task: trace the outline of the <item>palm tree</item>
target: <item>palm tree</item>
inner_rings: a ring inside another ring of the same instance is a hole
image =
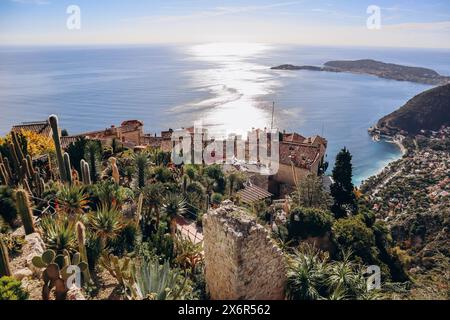
[[[56,197],[59,203],[62,208],[62,211],[66,212],[68,215],[72,216],[84,213],[84,209],[88,206],[88,196],[84,192],[84,187],[75,185],[68,186],[64,184],[58,192]]]
[[[146,179],[146,172],[149,161],[148,154],[144,152],[140,152],[142,153],[138,153],[134,154],[133,158],[137,176],[138,183],[138,187],[142,189],[145,185]]]
[[[115,239],[120,233],[124,226],[122,213],[114,207],[105,207],[101,205],[98,210],[90,214],[89,219],[89,223],[90,227],[95,233],[100,240],[102,249],[104,249],[109,241]]]
[[[165,196],[163,203],[163,207],[164,213],[169,217],[170,223],[171,234],[175,236],[176,228],[176,223],[175,218],[180,215],[184,214],[186,211],[186,202],[184,198],[178,194],[170,193],[166,198]]]

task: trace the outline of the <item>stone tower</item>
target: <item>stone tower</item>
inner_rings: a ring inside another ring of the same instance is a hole
[[[284,299],[285,283],[285,259],[282,252],[271,240],[268,232],[263,226],[259,225],[251,215],[229,201],[223,203],[221,207],[210,211],[203,217],[205,262],[205,279],[212,300],[277,300]]]

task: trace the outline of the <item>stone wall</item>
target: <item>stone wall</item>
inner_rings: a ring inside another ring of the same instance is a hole
[[[285,283],[285,259],[282,252],[272,241],[269,236],[269,232],[262,226],[256,223],[255,219],[242,209],[229,202],[224,202],[220,208],[208,212],[204,217],[203,224],[204,231],[205,275],[208,290],[212,300],[275,300],[284,299]]]

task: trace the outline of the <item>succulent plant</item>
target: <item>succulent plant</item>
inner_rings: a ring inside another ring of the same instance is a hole
[[[27,191],[23,189],[20,189],[16,190],[16,203],[17,211],[19,214],[21,218],[25,231],[26,235],[30,234],[35,233],[35,230],[33,216],[31,209],[29,198]]]
[[[116,256],[112,254],[103,253],[99,261],[100,265],[108,271],[113,277],[117,279],[118,283],[124,287],[124,288],[128,286],[132,285],[133,279],[131,271],[131,263],[132,265],[131,258],[127,257],[120,259]]]
[[[0,278],[4,276],[11,276],[11,267],[10,269],[9,259],[8,250],[2,239],[0,237]]]
[[[77,251],[70,259],[70,254],[66,250],[61,254],[57,255],[55,251],[51,250],[47,250],[40,256],[33,256],[32,263],[36,268],[43,269],[45,268],[42,275],[42,279],[44,283],[42,291],[42,296],[43,300],[50,300],[50,293],[53,288],[55,289],[55,296],[56,300],[65,300],[69,289],[67,285],[67,280],[73,275],[73,271],[71,274],[69,269],[72,265],[78,267],[81,272],[83,272],[88,269],[87,263],[81,260],[81,255]]]
[[[56,153],[58,166],[59,170],[60,178],[63,182],[67,181],[66,168],[64,162],[61,144],[60,139],[60,133],[58,125],[58,119],[56,115],[50,115],[48,119],[52,129],[53,138],[55,146]]]

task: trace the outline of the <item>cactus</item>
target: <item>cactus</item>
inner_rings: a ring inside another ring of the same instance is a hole
[[[29,171],[31,175],[30,174],[30,178],[35,172],[33,165],[33,163],[32,159],[30,155],[27,155],[26,158],[27,163],[28,167],[28,171]]]
[[[72,170],[71,169],[70,156],[68,153],[64,153],[63,157],[65,170],[66,174],[66,181],[71,185],[73,181],[72,180],[72,173],[71,175]]]
[[[5,185],[10,185],[10,177],[5,167],[4,163],[0,163],[0,181]]]
[[[25,177],[22,181],[23,185],[23,188],[27,191],[30,196],[33,196],[33,194],[30,186],[27,179]]]
[[[21,167],[21,175],[22,179],[30,179],[32,176],[31,171],[29,169],[28,163],[26,159],[27,158],[23,158],[22,160]]]
[[[74,274],[68,274],[68,268],[71,266],[77,266],[83,273],[87,268],[87,263],[80,261],[80,254],[77,252],[73,255],[71,260],[69,253],[65,250],[63,254],[57,256],[54,250],[47,250],[40,256],[33,257],[32,264],[39,269],[45,269],[42,275],[42,279],[44,282],[42,293],[43,300],[49,300],[50,296],[50,292],[52,288],[55,288],[55,296],[56,300],[65,300],[68,291],[67,282],[68,278]]]
[[[25,159],[25,157],[19,141],[19,138],[16,132],[12,131],[11,134],[11,139],[19,162],[22,162],[23,159]]]
[[[0,237],[0,278],[4,276],[11,276],[11,269],[9,263],[9,259],[8,250],[2,239]]]
[[[136,217],[136,225],[139,225],[140,221],[142,217],[142,212],[144,196],[142,192],[139,195],[137,204]]]
[[[8,158],[4,157],[3,160],[3,164],[10,179],[14,178],[13,177],[13,175],[10,165]]]
[[[33,181],[35,194],[39,197],[41,197],[43,194],[45,190],[45,185],[44,181],[40,176],[38,172],[35,172],[33,176]]]
[[[76,223],[76,232],[79,251],[81,257],[81,261],[86,262],[84,263],[88,264],[88,260],[86,246],[86,235],[85,228],[84,224],[80,221]],[[91,276],[90,278],[89,268],[85,268],[87,269],[83,272],[84,278],[86,282],[90,282]]]
[[[68,180],[67,179],[66,170],[63,157],[61,144],[60,141],[60,134],[58,124],[58,119],[56,115],[51,115],[48,119],[52,129],[53,137],[56,153],[58,166],[59,170],[60,178],[63,182]]]
[[[34,233],[35,233],[35,230],[33,217],[30,205],[29,197],[27,192],[23,189],[20,189],[16,191],[16,204],[17,210],[20,215],[25,231],[27,235]]]
[[[115,182],[115,183],[119,184],[120,180],[120,176],[117,164],[117,159],[115,157],[111,157],[110,159],[112,171],[112,176]]]
[[[123,287],[127,287],[131,281],[133,283],[133,279],[131,271],[131,258],[127,257],[120,259],[116,256],[112,254],[103,253],[99,261],[101,266],[107,270]]]
[[[90,173],[89,165],[85,160],[81,160],[80,164],[82,176],[82,180],[83,184],[89,185],[91,184],[91,180]]]

